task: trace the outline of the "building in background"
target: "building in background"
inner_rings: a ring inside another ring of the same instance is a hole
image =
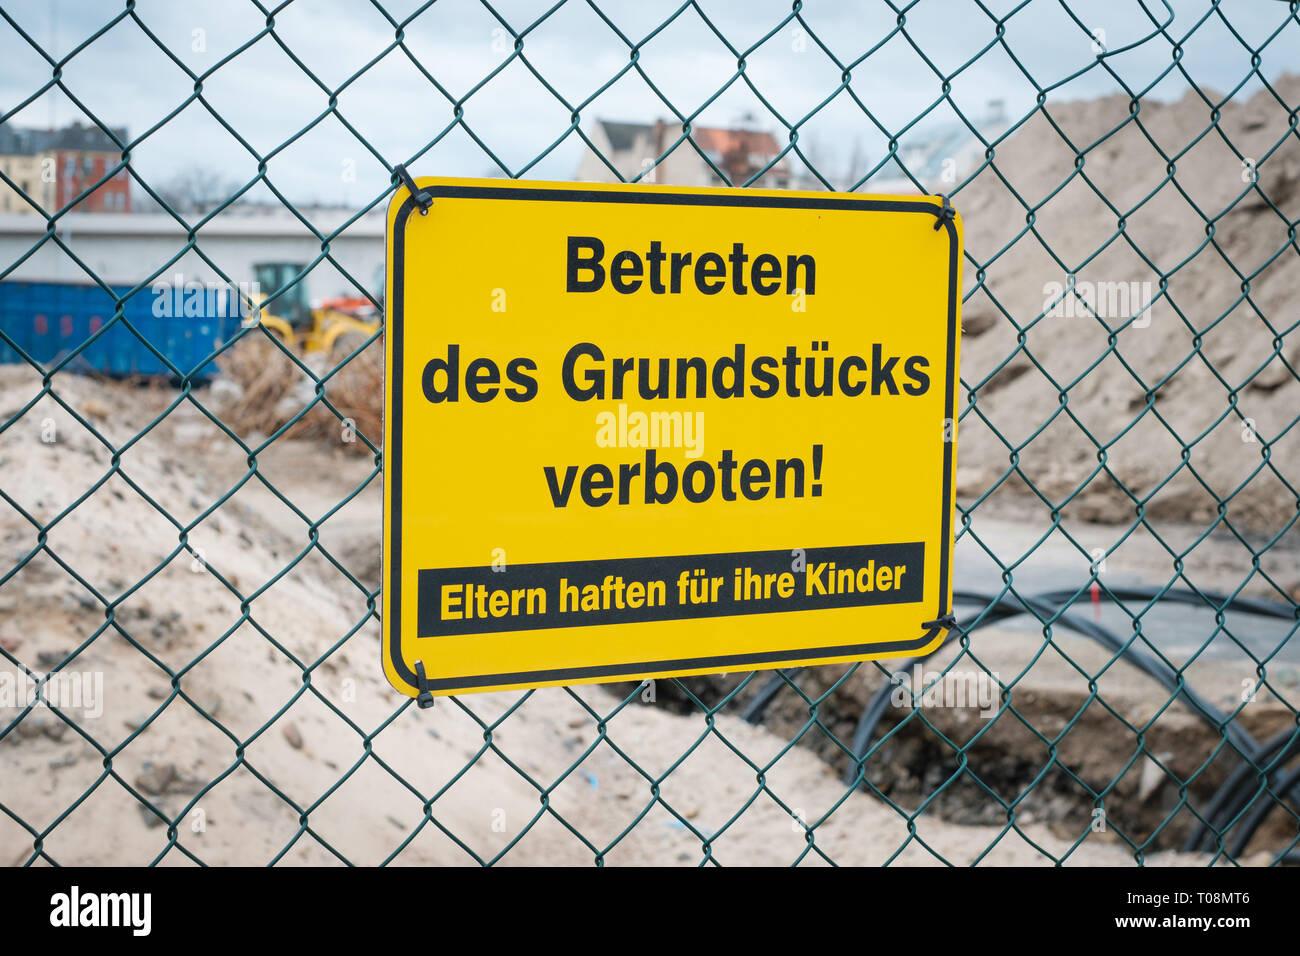
[[[576,178],[590,182],[619,182],[619,178],[600,157],[598,150],[626,181],[649,169],[641,181],[684,186],[719,186],[728,184],[713,168],[723,171],[732,185],[740,185],[765,168],[780,154],[781,148],[772,133],[750,128],[693,127],[689,142],[685,140],[655,165],[655,161],[681,137],[680,125],[658,120],[651,124],[627,123],[598,120],[589,135],[595,151],[588,147],[580,162]],[[782,156],[754,185],[769,188],[790,188],[792,176],[789,158]]]
[[[37,129],[17,127],[7,124],[0,126],[0,168],[8,179],[49,213],[63,209],[98,182],[120,161],[121,150],[109,135],[96,127],[74,123],[60,129]],[[129,177],[123,168],[75,206],[77,212],[100,213],[123,213],[131,210]],[[0,213],[19,213],[38,214],[37,210],[7,183],[0,179]],[[115,128],[111,131],[119,140],[126,141],[126,128]]]
[[[193,249],[172,263],[177,249],[186,243],[186,229],[169,215],[140,213],[121,215],[76,212],[58,218],[55,233],[86,266],[79,264],[53,241],[42,241],[48,225],[38,217],[0,214],[0,261],[22,261],[6,280],[64,284],[94,284],[85,267],[109,285],[134,286],[161,269],[157,282],[172,282],[178,273],[185,283],[257,282],[260,265],[271,263],[295,264],[295,274],[317,261],[321,247],[320,238],[285,210],[240,214],[230,210],[207,221],[197,233],[196,246],[209,260],[220,265],[225,277]],[[299,288],[313,300],[359,295],[357,286],[377,294],[382,288],[384,257],[384,212],[381,208],[342,226],[352,218],[347,210],[315,211],[311,219],[315,228],[332,236],[329,257],[315,264]]]
[[[774,134],[753,128],[748,117],[736,128],[693,127],[690,140],[672,146],[681,137],[680,125],[659,120],[651,124],[597,121],[588,135],[592,145],[583,153],[576,178],[592,182],[619,182],[610,164],[625,181],[644,172],[643,182],[688,186],[718,186],[727,184],[712,167],[722,170],[732,185],[742,185],[770,164],[772,165],[753,185],[767,188],[821,190],[826,186],[804,166],[810,162],[819,168],[834,188],[851,188],[870,167],[860,141],[853,141],[847,169],[839,176],[831,169],[851,144],[832,142],[828,160],[815,136],[807,135],[801,142],[804,160],[792,162],[790,154],[779,157],[783,148]],[[911,129],[901,137],[895,160],[885,163],[859,190],[885,194],[946,193],[975,172],[984,161],[985,143],[1003,135],[1010,126],[1003,101],[990,99],[982,114],[968,121],[931,122]]]

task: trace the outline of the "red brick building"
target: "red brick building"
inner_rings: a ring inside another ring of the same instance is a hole
[[[96,127],[76,123],[59,129],[47,130],[0,126],[0,168],[29,197],[50,213],[68,207],[86,190],[93,190],[74,207],[79,212],[129,212],[131,208],[130,180],[125,170],[119,170],[104,182],[99,183],[120,161],[121,149],[108,134]],[[0,212],[38,212],[10,186],[0,179]],[[110,130],[119,141],[126,142],[127,134],[123,127]]]

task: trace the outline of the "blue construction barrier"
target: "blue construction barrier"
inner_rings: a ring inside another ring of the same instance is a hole
[[[238,298],[209,296],[197,309],[202,315],[155,315],[157,295],[147,287],[124,299],[121,319],[114,321],[115,305],[113,297],[100,286],[50,282],[0,281],[0,330],[31,358],[47,367],[62,361],[107,326],[107,330],[73,357],[66,367],[77,371],[92,371],[115,376],[179,376],[145,345],[145,340],[163,355],[180,374],[188,374],[192,380],[204,380],[218,373],[214,361],[203,361],[239,330]],[[23,357],[0,336],[0,364],[24,362]],[[115,287],[113,292],[121,299],[131,287]]]

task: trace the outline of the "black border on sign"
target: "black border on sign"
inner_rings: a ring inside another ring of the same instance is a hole
[[[931,199],[888,200],[810,196],[784,197],[745,195],[744,191],[713,193],[678,193],[667,190],[599,190],[579,188],[540,188],[521,185],[477,186],[438,184],[423,189],[436,202],[438,198],[502,199],[604,203],[913,212],[933,216],[946,230],[950,240],[948,294],[947,377],[945,383],[945,418],[953,420],[957,376],[956,353],[959,254],[957,232],[952,218],[941,216],[942,206]],[[386,597],[389,654],[394,671],[414,690],[420,686],[417,676],[401,655],[401,505],[402,483],[401,452],[405,230],[407,220],[418,205],[414,196],[408,196],[394,219],[391,241],[393,291],[384,335],[391,336],[391,381],[384,384],[391,397],[392,421],[385,434],[392,436],[392,447],[383,448],[389,508],[384,530],[390,545],[389,592]],[[592,666],[426,680],[423,685],[434,692],[452,689],[589,679],[712,668],[722,671],[815,658],[833,658],[915,650],[928,645],[942,629],[933,626],[921,637],[907,640],[793,649],[784,651]],[[939,567],[939,606],[933,618],[941,619],[949,613],[947,598],[951,543],[951,490],[954,442],[945,440]]]

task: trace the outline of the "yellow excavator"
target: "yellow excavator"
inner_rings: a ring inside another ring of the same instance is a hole
[[[314,309],[309,302],[307,284],[304,279],[280,295],[269,309],[261,309],[260,323],[275,332],[286,344],[305,352],[331,352],[337,349],[350,351],[361,346],[381,327],[381,316],[369,299],[362,297],[340,297],[324,300]],[[273,290],[283,288],[305,269],[305,263],[272,262],[255,264],[254,277],[258,289]]]

